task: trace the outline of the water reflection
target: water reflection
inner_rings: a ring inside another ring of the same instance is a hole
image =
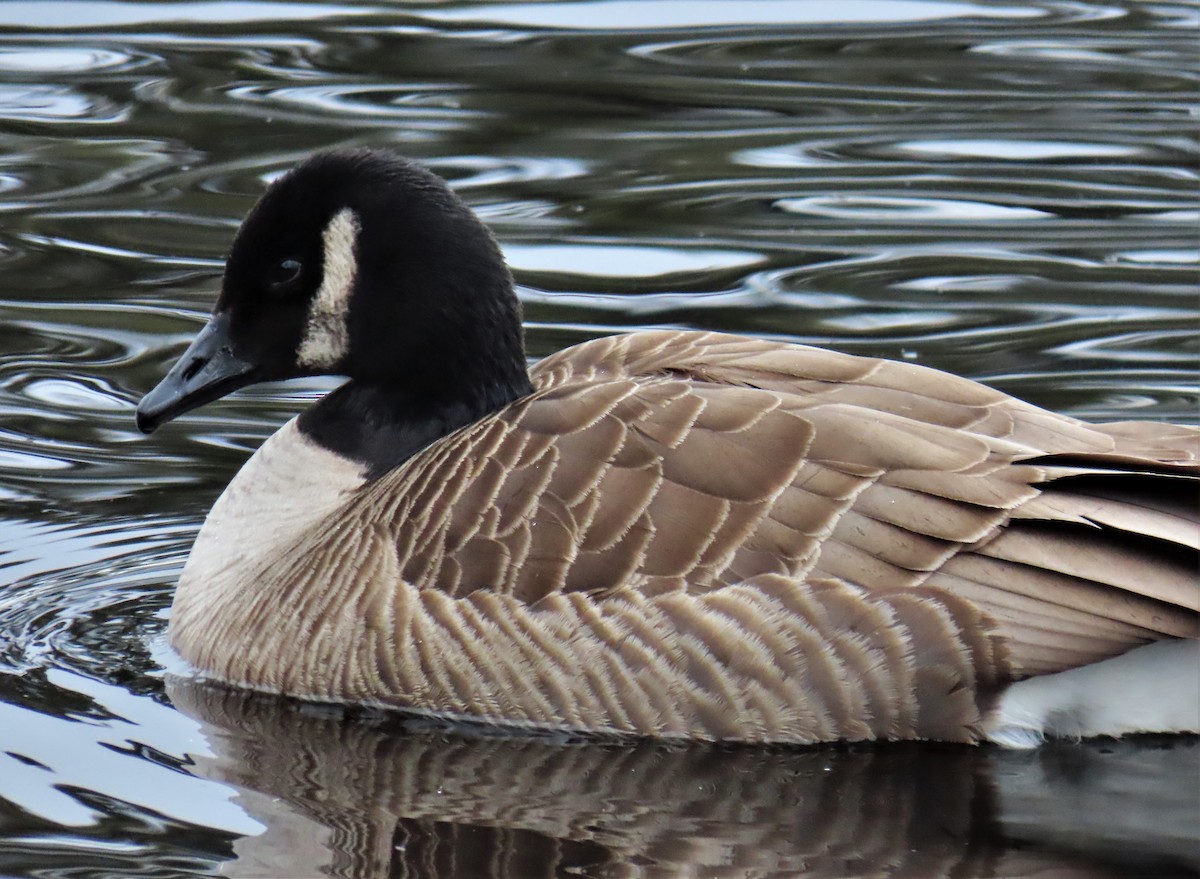
[[[824,877],[877,876],[957,877],[1070,875],[1074,877],[1185,876],[1200,868],[1194,830],[1200,815],[1193,788],[1200,752],[1196,743],[1061,745],[1030,755],[964,747],[903,745],[871,748],[764,749],[473,736],[461,730],[423,728],[381,718],[348,720],[337,714],[176,680],[168,689],[174,705],[201,722],[212,750],[197,757],[197,772],[246,792],[237,801],[268,830],[233,843],[236,859],[221,868],[227,876],[330,875],[340,877],[488,877],[510,879],[572,875],[599,877]]]
[[[196,756],[211,755],[198,725],[185,716],[146,697],[131,696],[126,690],[54,669],[46,674],[46,683],[85,699],[86,713],[67,714],[69,721],[90,724],[97,733],[90,747],[80,748],[68,724],[52,716],[0,703],[0,722],[11,731],[6,746],[12,749],[0,756],[2,769],[20,805],[34,816],[75,827],[97,825],[104,816],[73,792],[47,782],[57,776],[69,777],[82,790],[104,791],[106,795],[173,818],[203,822],[206,826],[240,834],[258,834],[265,829],[229,803],[237,793],[234,789],[208,783],[182,770]],[[118,759],[136,750],[156,757],[150,760]]]

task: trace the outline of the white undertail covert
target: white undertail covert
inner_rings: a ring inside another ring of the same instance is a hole
[[[1123,735],[1142,732],[1200,732],[1200,640],[1192,638],[1155,641],[1116,657],[1054,674],[1031,677],[1013,684],[1004,692],[991,719],[985,724],[986,737],[997,744],[1017,748],[1033,748],[1049,737],[1074,738]]]

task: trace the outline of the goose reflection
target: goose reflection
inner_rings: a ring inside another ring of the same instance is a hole
[[[167,689],[175,706],[202,723],[214,756],[197,756],[196,773],[240,789],[239,802],[266,830],[234,842],[235,858],[222,866],[229,877],[420,877],[426,879],[540,879],[544,877],[776,877],[1195,876],[1200,864],[1195,828],[1200,826],[1200,749],[1195,738],[1056,745],[1030,755],[959,746],[908,744],[862,747],[760,748],[491,736],[392,717],[355,716],[174,678]]]

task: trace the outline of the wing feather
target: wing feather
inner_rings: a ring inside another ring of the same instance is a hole
[[[712,594],[763,574],[783,574],[800,593],[830,581],[895,601],[893,611],[921,645],[965,643],[980,681],[1059,669],[1109,656],[1154,638],[1196,636],[1199,606],[1194,552],[1200,544],[1196,499],[1200,432],[1193,428],[1125,423],[1095,426],[1041,410],[971,381],[917,366],[715,334],[664,332],[605,338],[551,356],[534,370],[535,395],[436,444],[374,485],[368,495],[411,498],[394,512],[393,528],[406,580],[422,588],[461,595],[483,590],[535,603],[561,594]],[[941,688],[964,668],[962,656],[931,657],[917,688]],[[960,712],[951,706],[943,720],[927,718],[924,728],[953,725]],[[692,626],[692,638],[717,631],[708,617]]]

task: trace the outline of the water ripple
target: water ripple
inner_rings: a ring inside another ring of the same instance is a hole
[[[85,121],[89,123],[110,124],[121,122],[127,118],[128,107],[88,95],[83,92],[64,86],[51,86],[0,84],[0,115],[10,121],[33,122]]]
[[[83,74],[92,74],[117,70],[129,71],[150,62],[149,56],[99,47],[30,46],[0,49],[0,72],[27,76]]]
[[[943,21],[961,18],[1008,20],[1039,18],[1046,12],[1034,5],[1024,6],[902,0],[881,4],[872,0],[843,0],[834,6],[819,3],[797,4],[788,0],[744,0],[735,5],[717,0],[691,0],[685,5],[669,0],[578,0],[570,3],[491,4],[481,7],[451,8],[444,11],[429,7],[423,12],[426,17],[442,21],[498,23],[521,27],[601,31],[614,30],[649,31],[667,29],[753,26],[758,25],[885,24]]]

